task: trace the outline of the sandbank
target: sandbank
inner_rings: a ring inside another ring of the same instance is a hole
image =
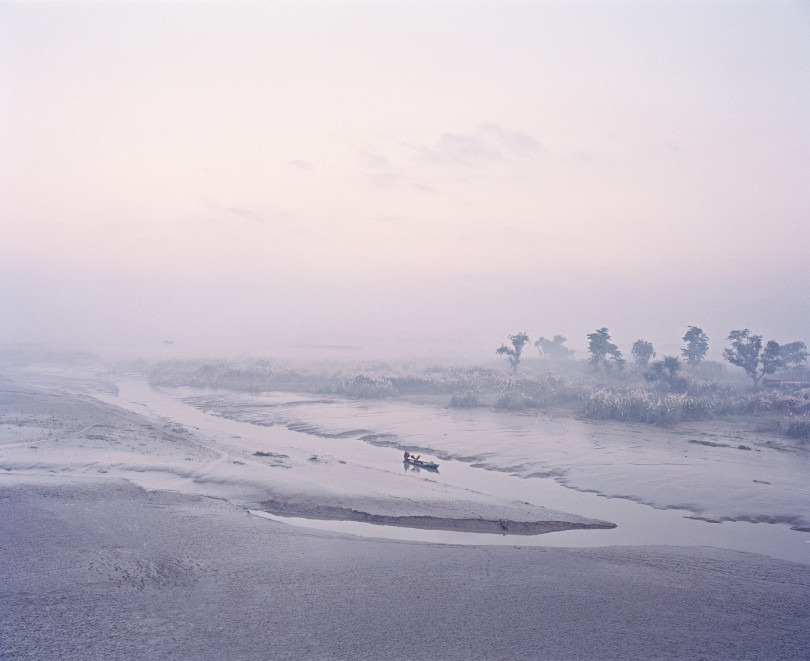
[[[803,659],[809,650],[806,634],[810,616],[810,567],[743,553],[697,548],[607,548],[592,550],[452,546],[358,538],[297,528],[255,517],[225,501],[164,491],[150,492],[122,480],[88,484],[57,476],[0,488],[0,556],[3,565],[0,574],[0,659],[160,659],[381,659]]]

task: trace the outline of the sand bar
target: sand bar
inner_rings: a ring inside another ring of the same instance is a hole
[[[201,493],[145,488],[126,476],[140,476],[157,467],[187,484],[197,476],[203,491],[213,486],[198,469],[210,465],[212,476],[227,461],[212,442],[184,429],[54,389],[5,387],[0,487],[0,659],[381,659],[806,659],[810,651],[806,633],[810,620],[810,566],[753,554],[706,548],[636,547],[585,549],[528,548],[517,535],[513,546],[467,546],[372,539],[299,528],[249,514],[246,504]],[[460,509],[462,500],[436,502],[435,512]],[[394,499],[388,514],[402,515],[407,501]],[[248,483],[242,497],[255,498],[255,484]],[[364,503],[370,511],[385,504],[369,500]]]

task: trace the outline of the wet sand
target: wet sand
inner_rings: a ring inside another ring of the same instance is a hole
[[[312,455],[311,437],[284,429],[274,429],[274,443],[292,443],[281,448],[288,454],[255,452],[268,443],[266,429],[257,426],[256,438],[244,438],[208,424],[212,418],[199,413],[201,429],[162,417],[149,408],[146,415],[57,387],[46,388],[22,387],[6,383],[2,388],[0,468],[10,474],[33,476],[55,474],[94,480],[121,477],[148,488],[177,490],[222,498],[243,506],[277,514],[451,530],[475,530],[480,532],[545,533],[564,530],[615,528],[613,523],[477,491],[452,487],[437,480],[411,480],[398,471],[373,469],[359,461],[345,461],[334,456]],[[178,402],[173,404],[186,412],[194,410]],[[395,452],[386,464],[398,465]]]
[[[577,549],[522,547],[519,535],[512,546],[468,546],[364,538],[296,527],[249,514],[248,507],[258,497],[248,454],[236,455],[191,430],[53,388],[4,383],[2,389],[0,507],[0,659],[10,659],[798,659],[810,657],[810,565],[719,549],[652,546]],[[304,481],[297,486],[306,507],[338,505],[400,517],[415,509],[458,521],[462,512],[474,511],[479,519],[497,521],[507,504],[460,500],[440,485],[425,482],[425,499],[415,504],[410,496],[385,500],[342,495],[340,500]],[[279,476],[275,495],[294,505],[295,471],[269,467],[259,474]],[[161,489],[138,486],[151,473],[171,474],[186,487],[199,480],[200,493],[174,491],[160,478]],[[581,524],[596,520],[532,506],[527,520]],[[229,477],[227,486],[211,480],[212,475]]]
[[[120,480],[87,484],[56,476],[25,484],[3,483],[0,522],[0,600],[0,659],[217,659],[807,659],[810,648],[806,634],[810,618],[810,566],[728,551],[655,547],[592,550],[450,546],[366,539],[300,529],[255,517],[224,501],[163,491],[151,492]]]

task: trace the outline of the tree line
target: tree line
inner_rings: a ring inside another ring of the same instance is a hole
[[[742,368],[753,381],[754,388],[758,388],[764,376],[771,374],[784,367],[798,367],[807,362],[808,354],[805,342],[795,341],[781,345],[773,339],[763,344],[763,336],[750,333],[749,329],[731,330],[727,340],[731,345],[723,349],[723,356],[730,364]],[[655,361],[656,353],[652,343],[641,338],[632,344],[631,355],[636,366],[644,371],[646,380],[665,382],[672,386],[679,386],[682,379],[679,374],[684,361],[690,365],[697,365],[705,358],[709,347],[709,338],[699,326],[689,326],[682,339],[686,345],[681,350],[681,356],[665,356],[660,360]],[[617,345],[612,342],[608,329],[603,327],[588,334],[588,363],[598,370],[622,370],[626,365],[626,360]],[[514,372],[518,369],[524,349],[532,341],[526,332],[508,336],[510,344],[503,344],[496,350],[496,354],[505,356]],[[534,344],[541,357],[556,359],[571,358],[575,352],[564,345],[568,338],[556,334],[551,341],[541,336]]]

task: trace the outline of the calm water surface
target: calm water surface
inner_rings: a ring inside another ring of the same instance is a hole
[[[474,466],[482,457],[471,456],[462,460],[441,459],[440,473],[406,470],[401,461],[402,448],[424,446],[429,440],[439,452],[443,436],[468,435],[479,430],[475,416],[444,414],[432,429],[425,429],[425,420],[413,419],[422,410],[429,422],[434,412],[412,404],[387,401],[382,403],[327,400],[300,394],[274,393],[264,396],[247,396],[241,393],[210,392],[188,389],[153,389],[139,379],[120,380],[118,396],[99,396],[106,401],[136,411],[153,413],[216,438],[221,447],[231,448],[233,452],[250,453],[263,447],[304,461],[315,457],[341,465],[361,466],[375,488],[404,473],[413,480],[433,480],[465,490],[499,496],[615,523],[617,528],[609,530],[578,530],[527,536],[453,532],[302,518],[277,517],[261,512],[256,514],[295,525],[357,535],[436,543],[572,547],[642,545],[706,546],[759,553],[778,558],[810,564],[810,535],[776,524],[739,522],[713,523],[690,518],[691,512],[681,509],[659,509],[624,498],[608,498],[596,493],[572,489],[549,477],[522,477]],[[507,416],[478,415],[478,419],[494,426],[499,438],[525,432]],[[370,444],[360,439],[370,433],[392,446]],[[328,479],[340,479],[340,470],[334,470]],[[498,447],[495,443],[488,450],[496,456]],[[565,445],[555,451],[565,453]],[[179,488],[175,479],[171,488]]]

